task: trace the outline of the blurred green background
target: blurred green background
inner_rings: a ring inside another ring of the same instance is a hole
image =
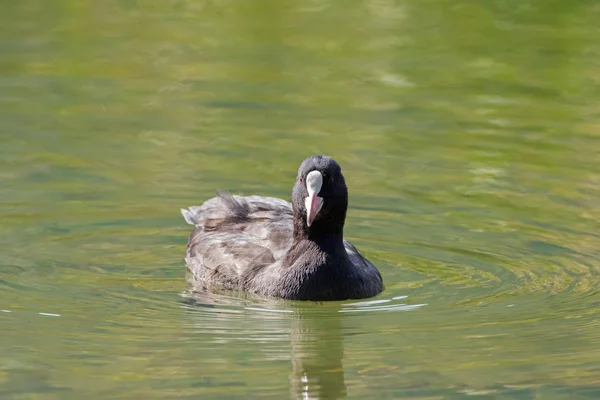
[[[0,2],[0,399],[215,399],[219,398],[592,399],[600,398],[600,233],[600,5],[593,1],[352,0],[146,1],[25,0]],[[224,292],[190,300],[186,293],[184,254],[189,230],[178,209],[202,203],[219,189],[288,198],[299,163],[309,154],[329,154],[341,164],[351,193],[346,234],[382,272],[387,290],[373,301],[312,304],[242,298]]]

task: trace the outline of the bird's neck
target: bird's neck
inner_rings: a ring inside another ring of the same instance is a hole
[[[343,234],[331,233],[327,234],[321,235],[307,239],[314,242],[322,249],[326,249],[333,252],[340,252],[345,249],[343,243]]]
[[[343,245],[343,223],[339,224],[326,223],[330,221],[323,221],[317,220],[311,227],[307,227],[303,220],[297,218],[294,222],[294,230],[293,234],[296,241],[305,240],[313,241],[321,246],[330,246]]]

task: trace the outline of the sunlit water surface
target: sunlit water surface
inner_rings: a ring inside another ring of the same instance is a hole
[[[220,398],[595,399],[600,397],[600,102],[600,7],[594,2],[520,1],[503,2],[390,0],[348,1],[221,1],[107,2],[27,0],[0,4],[0,399],[215,399]],[[346,234],[381,271],[387,290],[372,300],[319,304],[262,299],[231,293],[188,294],[183,259],[189,229],[178,209],[199,204],[220,189],[288,198],[300,160],[314,153],[327,153],[341,162],[351,192]]]

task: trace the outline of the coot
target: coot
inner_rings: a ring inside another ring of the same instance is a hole
[[[254,196],[243,197],[220,192],[217,197],[208,200],[201,206],[181,210],[185,220],[195,228],[188,241],[186,260],[189,272],[188,280],[196,291],[218,288],[256,293],[260,295],[287,299],[320,301],[368,298],[378,294],[384,289],[380,273],[354,246],[342,237],[348,202],[347,187],[339,165],[332,158],[325,156],[311,156],[301,163],[292,193],[292,203],[277,198]]]

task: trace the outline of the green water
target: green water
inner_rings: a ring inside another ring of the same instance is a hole
[[[484,399],[595,399],[600,397],[600,6],[592,1],[347,0],[259,1],[105,1],[25,0],[0,3],[0,399],[215,399],[219,398]],[[387,290],[370,303],[311,304],[243,298],[227,292],[190,298],[186,294],[184,255],[189,230],[178,209],[199,204],[222,187],[236,193],[288,197],[301,159],[317,153],[332,155],[342,165],[351,194],[346,234],[381,271]]]

